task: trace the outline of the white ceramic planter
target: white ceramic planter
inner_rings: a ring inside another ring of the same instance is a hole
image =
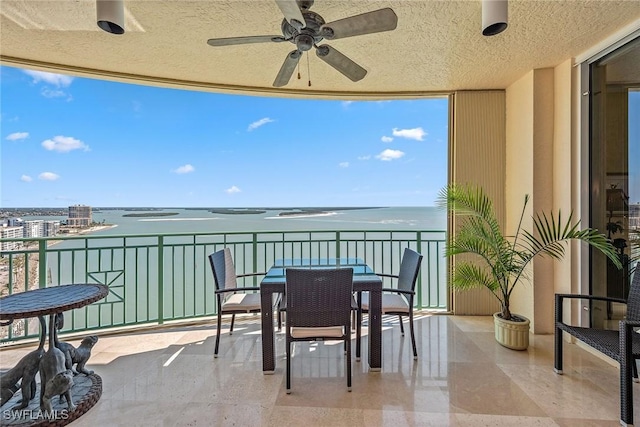
[[[530,320],[520,315],[516,315],[524,321],[510,321],[502,319],[499,315],[499,313],[493,313],[494,320],[495,338],[498,343],[507,348],[515,350],[527,350],[529,343],[529,338]]]

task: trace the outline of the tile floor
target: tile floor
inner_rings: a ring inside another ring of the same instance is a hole
[[[383,370],[378,373],[368,373],[366,361],[366,335],[363,342],[363,362],[353,362],[353,392],[347,392],[342,344],[333,342],[296,344],[296,353],[292,363],[292,394],[286,395],[284,386],[285,349],[283,332],[276,335],[277,365],[275,375],[263,375],[261,369],[261,339],[259,317],[254,316],[238,320],[232,336],[225,329],[221,339],[219,358],[214,360],[215,324],[186,326],[100,337],[88,365],[103,379],[103,394],[97,404],[71,426],[364,426],[563,426],[619,426],[619,377],[617,367],[575,345],[565,344],[564,376],[553,373],[553,335],[532,336],[530,348],[523,352],[505,349],[494,341],[492,318],[436,315],[419,315],[416,320],[419,360],[413,361],[409,335],[401,338],[396,318],[383,318]],[[0,350],[0,369],[9,368],[33,347]],[[80,340],[68,340],[76,346]],[[636,409],[640,398],[636,392]]]

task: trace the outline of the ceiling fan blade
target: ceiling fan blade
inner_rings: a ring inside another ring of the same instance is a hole
[[[294,50],[288,54],[273,84],[274,87],[282,87],[286,85],[289,81],[298,63],[301,56],[302,56],[302,51]]]
[[[325,24],[320,27],[320,32],[324,38],[330,39],[330,40],[393,30],[397,27],[397,16],[393,10],[389,8],[386,8],[346,18]]]
[[[284,37],[277,35],[267,35],[263,36],[252,36],[240,37],[220,38],[216,38],[207,40],[207,43],[211,46],[217,47],[218,46],[224,46],[255,43],[278,42],[285,41]]]
[[[323,60],[351,80],[356,82],[364,78],[367,73],[367,71],[363,68],[340,52],[328,45],[322,45],[317,48],[316,53],[319,58]]]
[[[294,0],[275,0],[278,6],[286,19],[292,26],[298,30],[306,26],[305,20],[301,11],[296,1]],[[295,20],[298,23],[294,23]]]

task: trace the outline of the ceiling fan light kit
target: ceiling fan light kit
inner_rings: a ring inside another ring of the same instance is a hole
[[[119,35],[124,34],[125,31],[124,26],[124,0],[96,0],[97,22],[98,27],[109,33]]]
[[[508,19],[508,0],[482,0],[482,34],[485,36],[491,36],[496,35],[504,31],[508,25],[507,21]]]
[[[247,36],[209,39],[206,43],[215,47],[254,43],[283,42],[287,41],[295,45],[296,49],[288,53],[273,83],[273,87],[282,87],[289,83],[291,77],[303,53],[315,48],[318,57],[355,83],[364,78],[368,71],[334,48],[326,44],[320,45],[321,40],[333,40],[350,37],[394,30],[397,26],[397,16],[393,10],[389,8],[380,9],[326,23],[323,17],[317,13],[309,10],[313,4],[314,0],[274,0],[284,16],[281,26],[282,35]]]

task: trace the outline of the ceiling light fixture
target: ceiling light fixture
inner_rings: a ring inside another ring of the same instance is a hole
[[[124,0],[96,0],[97,20],[97,25],[103,30],[109,33],[119,35],[124,34]]]
[[[502,32],[507,28],[508,8],[508,0],[482,0],[482,34],[485,36],[491,36],[496,35]]]

